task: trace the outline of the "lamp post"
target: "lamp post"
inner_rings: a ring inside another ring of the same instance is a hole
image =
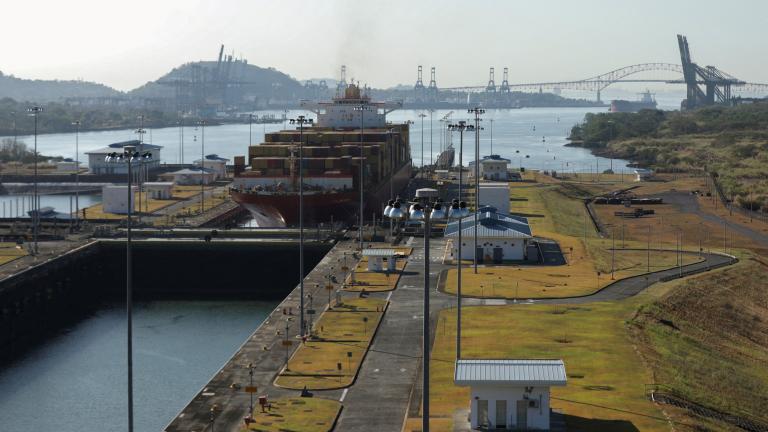
[[[200,166],[201,174],[201,217],[204,212],[204,208],[205,178],[205,170],[204,166],[205,156],[204,146],[205,140],[205,134],[204,134],[206,122],[205,120],[197,121],[201,128],[201,162]]]
[[[359,246],[361,253],[363,249],[363,235],[364,213],[364,204],[363,200],[364,192],[364,166],[365,158],[363,149],[364,143],[364,116],[366,111],[370,111],[371,107],[366,104],[362,103],[353,108],[354,111],[360,111],[360,156],[359,185],[359,233]]]
[[[493,155],[493,125],[494,119],[489,119],[490,125],[490,154]]]
[[[253,145],[252,142],[252,124],[254,116],[253,113],[249,113],[248,118],[249,116],[249,146]]]
[[[75,151],[75,157],[76,169],[75,178],[76,182],[75,201],[75,223],[78,228],[79,226],[79,128],[82,123],[78,120],[73,122],[72,125],[74,125],[76,130]]]
[[[430,206],[428,198],[423,198],[423,204],[417,202],[412,208],[410,214],[410,219],[424,222],[424,291],[423,314],[423,361],[422,376],[423,380],[422,389],[422,431],[429,432],[429,374],[430,352],[430,320],[429,316],[430,310],[429,300],[430,290],[430,252],[431,220],[442,220],[447,217],[439,201]],[[403,214],[398,205],[395,209],[390,211],[390,218],[394,218],[398,219],[402,218]]]
[[[133,163],[138,163],[140,168],[143,162],[152,160],[151,152],[142,154],[136,150],[136,146],[125,146],[122,154],[118,153],[110,153],[105,158],[105,162],[112,163],[127,163],[127,215],[126,224],[127,230],[126,253],[126,309],[127,331],[127,363],[128,397],[128,431],[133,432],[133,367],[132,344],[132,254],[131,246],[132,238],[131,224],[132,206],[134,198],[131,180]]]
[[[480,115],[484,114],[486,110],[476,107],[468,110],[468,113],[474,114],[475,128],[474,127],[475,135],[475,197],[474,220],[474,273],[477,274],[478,258],[477,254],[478,240],[477,234],[478,234],[479,191],[479,132],[482,128],[478,125],[481,120]]]
[[[417,116],[422,119],[421,120],[421,149],[420,172],[420,176],[423,180],[424,176],[424,165],[425,167],[424,158],[424,118],[428,116],[423,113],[421,113]]]
[[[429,109],[430,125],[430,148],[429,146],[430,154],[430,172],[434,169],[433,164],[433,117],[434,109]]]
[[[457,258],[457,324],[456,347],[456,356],[457,360],[461,358],[461,294],[462,280],[461,276],[462,260],[462,219],[468,215],[465,202],[461,201],[462,187],[463,159],[463,135],[464,131],[472,131],[475,126],[467,125],[465,121],[460,121],[456,124],[448,124],[448,131],[458,131],[460,135],[459,156],[458,198],[455,200],[449,213],[449,217],[458,220],[458,235]]]
[[[303,129],[305,124],[309,125],[313,124],[313,120],[301,115],[294,119],[290,119],[290,124],[298,124],[300,133],[299,146],[299,183],[298,187],[299,191],[299,225],[300,231],[299,254],[299,267],[300,289],[300,335],[303,339],[305,335],[304,290],[304,224],[303,201],[303,191],[304,187],[303,182]]]
[[[27,109],[27,112],[34,117],[34,181],[33,192],[32,219],[33,231],[34,253],[36,256],[39,252],[38,245],[39,212],[38,191],[38,162],[37,141],[38,121],[38,117],[41,112],[43,112],[43,108],[38,106],[34,106]]]

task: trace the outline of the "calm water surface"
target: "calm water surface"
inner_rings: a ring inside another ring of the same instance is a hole
[[[29,217],[28,212],[32,207],[33,200],[31,194],[10,194],[8,195],[0,195],[0,214],[3,217]],[[62,213],[68,213],[72,212],[76,209],[74,194],[57,194],[53,195],[40,195],[40,207],[53,207],[55,211]],[[81,209],[100,203],[102,200],[101,194],[86,194],[80,193],[78,201]]]
[[[512,160],[512,167],[522,165],[529,168],[574,171],[593,171],[596,166],[602,171],[610,166],[609,159],[596,158],[584,149],[564,147],[570,128],[583,120],[585,114],[589,112],[603,112],[607,108],[525,108],[514,110],[488,110],[483,117],[480,139],[480,155],[488,155],[491,150],[491,119],[493,119],[493,152]],[[236,155],[245,155],[250,141],[256,144],[263,142],[264,133],[283,129],[283,124],[253,125],[251,134],[248,124],[230,124],[219,126],[210,126],[205,128],[205,154],[216,153],[231,160]],[[201,157],[202,131],[191,126],[184,127],[183,157],[180,128],[175,127],[156,129],[145,135],[145,141],[164,146],[161,156],[165,163],[191,162]],[[430,138],[433,159],[438,155],[446,139],[452,139],[458,150],[459,139],[458,133],[448,134],[444,137],[446,123],[439,122],[452,110],[437,110],[432,113],[431,131],[429,117],[424,118],[424,160],[429,164],[430,150]],[[112,143],[137,138],[132,129],[115,131],[85,132],[80,134],[80,161],[88,161],[84,153]],[[75,133],[39,135],[38,146],[42,154],[74,157]],[[411,128],[411,143],[413,159],[416,166],[421,164],[422,122],[418,115],[424,111],[400,110],[390,114],[387,119],[393,122],[413,121]],[[474,134],[466,134],[464,156],[465,164],[474,159]],[[453,122],[470,119],[465,110],[456,109],[450,117]],[[287,113],[289,118],[301,115],[315,116],[310,112],[295,110]],[[625,163],[614,159],[614,170],[625,169]],[[259,115],[267,114],[282,115],[282,111],[262,111]],[[22,137],[27,143],[31,142],[30,137]]]
[[[125,314],[123,305],[117,304],[102,308],[97,313],[49,340],[13,363],[0,369],[0,431],[55,431],[60,432],[127,431],[126,403],[126,361]],[[272,302],[240,301],[154,301],[138,304],[134,316],[135,431],[159,431],[174,417],[259,325],[276,304]]]

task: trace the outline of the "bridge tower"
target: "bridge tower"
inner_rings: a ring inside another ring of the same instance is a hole
[[[438,88],[436,84],[436,80],[435,76],[436,74],[436,70],[434,66],[431,69],[431,73],[430,82],[428,87],[427,96],[429,102],[433,103],[438,101]]]
[[[496,91],[496,87],[494,77],[494,67],[490,67],[489,77],[489,81],[487,86],[486,88],[486,92],[491,92],[495,93]]]
[[[509,93],[510,91],[509,83],[508,78],[508,67],[504,67],[503,70],[503,79],[500,87],[500,91],[503,93]]]
[[[414,97],[417,102],[423,102],[425,94],[425,88],[423,84],[422,74],[423,70],[422,65],[419,65],[417,71],[417,80],[414,87]]]

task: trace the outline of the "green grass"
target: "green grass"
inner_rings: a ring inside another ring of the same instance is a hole
[[[240,429],[242,431],[280,432],[288,431],[301,432],[322,432],[331,430],[342,407],[341,403],[337,401],[312,397],[314,398],[282,398],[271,401],[271,409],[264,413],[258,405],[253,414],[254,423]]]

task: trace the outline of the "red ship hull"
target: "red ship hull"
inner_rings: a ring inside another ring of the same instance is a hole
[[[282,227],[299,225],[299,194],[295,192],[280,194],[232,190],[231,195],[232,199],[250,212],[257,226],[262,227]],[[359,216],[359,192],[355,191],[330,193],[317,193],[305,192],[304,197],[304,224],[312,225],[317,223],[335,221],[354,223]],[[372,213],[380,214],[390,195],[390,182],[384,182],[379,184],[375,190],[365,193],[364,200],[364,214],[369,218]],[[395,195],[407,185],[411,174],[411,164],[409,162],[393,175],[391,187]]]

